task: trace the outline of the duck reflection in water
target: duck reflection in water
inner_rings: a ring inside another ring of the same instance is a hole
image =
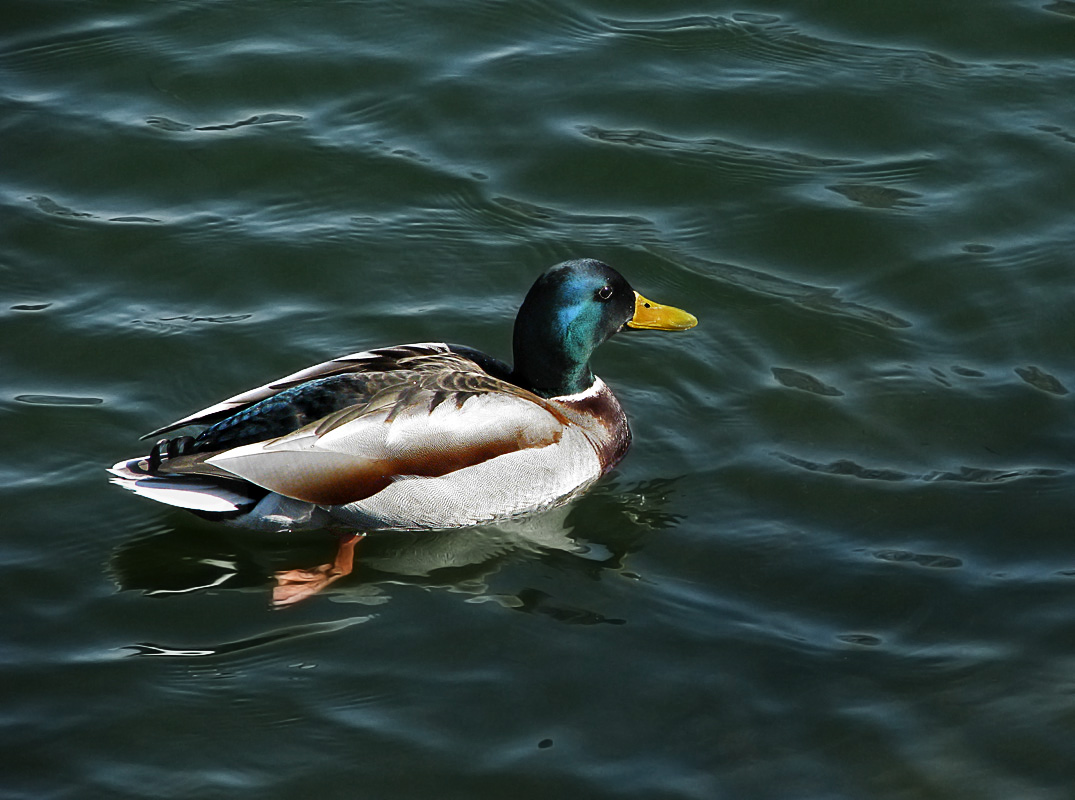
[[[608,571],[631,575],[625,562],[651,532],[673,526],[680,518],[667,510],[677,479],[662,479],[623,490],[610,480],[576,504],[506,524],[469,529],[414,533],[373,534],[354,540],[349,574],[332,574],[339,556],[325,563],[325,547],[330,545],[330,535],[308,536],[296,547],[294,536],[284,539],[198,525],[144,534],[125,543],[113,555],[112,572],[121,590],[161,597],[204,592],[259,590],[270,580],[274,608],[287,607],[311,595],[302,576],[330,575],[334,596],[338,601],[377,604],[390,600],[384,589],[389,586],[414,585],[466,594],[478,601],[491,601],[519,611],[540,614],[570,624],[617,623],[593,611],[565,606],[540,589],[526,586],[503,593],[490,592],[492,576],[513,564],[532,559],[543,559],[595,578]]]

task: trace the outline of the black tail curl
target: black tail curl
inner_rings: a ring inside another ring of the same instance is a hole
[[[147,463],[147,468],[150,473],[157,474],[163,461],[192,452],[195,439],[191,436],[182,436],[169,439],[161,439],[154,444],[149,453]]]

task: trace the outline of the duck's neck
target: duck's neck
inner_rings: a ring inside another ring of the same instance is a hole
[[[516,325],[513,347],[514,360],[512,381],[545,398],[578,394],[585,391],[594,385],[595,378],[589,366],[590,349],[580,346],[558,332],[541,331],[525,325]]]

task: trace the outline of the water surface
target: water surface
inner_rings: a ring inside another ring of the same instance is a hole
[[[1075,773],[1075,517],[1072,245],[1075,240],[1075,4],[1061,0],[879,4],[636,2],[214,2],[48,4],[13,0],[0,13],[0,289],[4,614],[0,623],[0,793],[9,798],[282,798],[299,796],[393,798],[1069,798]],[[624,336],[601,349],[594,365],[629,409],[635,447],[611,478],[564,514],[512,531],[369,538],[357,572],[322,596],[283,612],[268,605],[273,570],[323,563],[335,547],[330,535],[261,536],[225,530],[111,488],[102,468],[141,449],[137,436],[231,394],[341,353],[398,342],[448,339],[507,357],[514,310],[535,276],[555,262],[585,255],[611,262],[646,296],[690,309],[702,323],[688,334]]]

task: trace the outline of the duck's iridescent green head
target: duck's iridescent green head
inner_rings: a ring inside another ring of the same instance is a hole
[[[591,259],[564,262],[544,273],[531,288],[519,310],[514,329],[514,362],[513,379],[520,385],[544,397],[564,396],[581,392],[593,385],[594,379],[588,361],[594,350],[612,335],[625,329],[686,330],[697,325],[696,317],[686,312],[654,303],[637,294],[619,273],[604,263]]]

